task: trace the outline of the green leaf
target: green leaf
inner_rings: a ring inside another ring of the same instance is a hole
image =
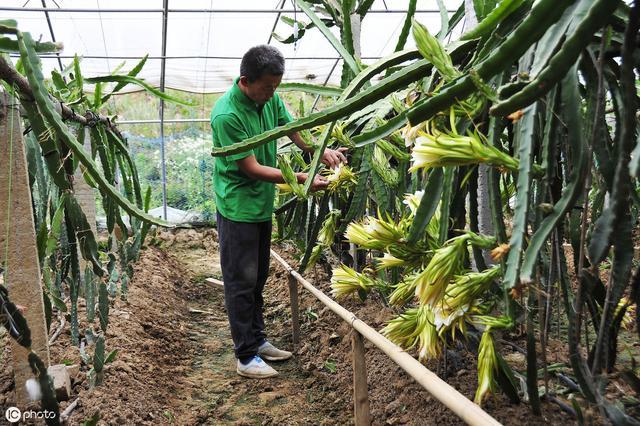
[[[357,74],[361,71],[362,67],[357,63],[355,59],[333,34],[320,18],[315,13],[307,2],[303,0],[295,0],[298,5],[318,28],[329,42],[345,61],[353,72]]]
[[[457,167],[444,167],[443,178],[443,185],[440,209],[439,234],[439,244],[441,245],[447,240],[449,227],[450,212],[452,201],[452,196],[453,186],[457,169]]]
[[[55,140],[51,136],[45,123],[35,103],[30,102],[22,104],[27,116],[29,123],[35,132],[50,176],[57,187],[61,189],[69,189],[70,185],[65,174]]]
[[[415,14],[416,8],[417,0],[409,0],[407,12],[400,35],[396,44],[394,51],[399,51],[403,49],[406,43],[410,31],[413,18]]]
[[[506,39],[498,48],[494,49],[489,56],[473,67],[484,81],[488,81],[496,74],[502,71],[525,53],[531,45],[537,41],[545,34],[546,30],[558,20],[565,9],[573,3],[571,0],[539,0],[524,20]],[[475,90],[475,86],[469,76],[463,76],[446,85],[434,96],[413,106],[407,113],[409,121],[414,126],[451,106],[458,100],[467,98]]]
[[[61,43],[45,42],[35,42],[35,50],[39,53],[44,53],[61,51],[63,49],[63,45]],[[17,40],[12,39],[7,37],[0,37],[0,52],[4,52],[11,53],[19,52],[19,46]]]
[[[116,348],[109,353],[105,359],[104,364],[106,364],[110,363],[114,361],[117,355],[118,351]]]
[[[519,165],[517,180],[516,201],[510,245],[503,282],[503,286],[507,289],[514,288],[518,283],[521,256],[527,230],[527,217],[529,209],[531,185],[531,167],[533,151],[535,140],[535,123],[537,114],[539,110],[537,103],[526,109],[515,130],[517,141]]]
[[[47,225],[46,221],[42,221],[37,231],[36,240],[38,254],[39,264],[42,265],[44,261],[45,257],[45,253],[47,241],[48,231]]]
[[[381,211],[387,211],[390,207],[393,200],[391,190],[392,190],[377,172],[372,174],[371,175],[371,183],[373,191],[374,199],[376,203]]]
[[[369,176],[371,169],[370,161],[373,150],[373,146],[368,146],[363,148],[362,159],[358,175],[358,182],[354,191],[352,199],[341,226],[339,233],[344,232],[344,228],[354,219],[363,215],[367,204],[369,185]]]
[[[20,42],[21,56],[26,73],[39,109],[59,138],[74,154],[77,160],[85,166],[88,172],[102,190],[110,196],[108,199],[112,200],[121,206],[129,213],[143,220],[163,226],[168,225],[163,221],[161,221],[146,214],[133,205],[115,188],[109,183],[99,171],[96,165],[64,123],[60,115],[56,110],[43,84],[44,80],[40,66],[39,58],[33,49],[33,41],[28,33],[19,33],[18,38]],[[38,118],[35,111],[30,111],[29,118],[32,123],[37,122]],[[69,185],[62,179],[60,189],[68,189]],[[43,149],[43,154],[48,161],[47,155],[52,151]],[[56,176],[61,171],[54,169],[52,174]],[[55,165],[48,162],[50,169]],[[44,127],[41,132],[45,132]]]
[[[87,78],[85,80],[86,82],[91,84],[100,83],[112,82],[128,84],[133,84],[141,87],[146,91],[163,100],[187,106],[196,106],[196,103],[179,99],[171,96],[157,89],[140,79],[130,76],[116,75],[114,76],[102,76]]]
[[[93,361],[93,367],[97,373],[102,373],[105,362],[105,355],[104,357],[105,349],[105,341],[104,336],[99,336],[96,343]]]
[[[12,29],[17,29],[17,21],[12,19],[3,19],[5,20],[0,20],[0,25],[7,27],[14,28]]]
[[[356,13],[360,15],[363,18],[369,10],[374,2],[374,0],[362,0],[358,6],[356,10]]]
[[[127,76],[131,77],[135,77],[142,69],[146,62],[148,58],[148,53],[138,62],[127,75]],[[126,86],[127,82],[119,82],[109,94],[105,95],[102,99],[102,105],[112,96]]]
[[[450,31],[448,27],[449,23],[448,11],[445,4],[444,4],[443,0],[436,0],[439,10],[441,21],[441,27],[440,31],[438,35],[439,40],[444,40],[445,36]]]
[[[84,426],[96,426],[101,418],[100,411],[96,410],[94,414],[90,417],[84,420],[83,425]]]
[[[102,98],[101,100],[102,94],[102,87],[103,87],[102,83],[98,83],[95,88],[93,104],[93,108],[95,109],[99,109],[102,105]]]
[[[84,259],[92,263],[94,273],[99,276],[103,276],[104,272],[99,257],[97,243],[91,227],[85,215],[75,197],[70,194],[66,194],[63,196],[65,204],[65,209],[76,233],[80,250]]]
[[[105,333],[108,325],[109,311],[109,300],[108,291],[105,282],[101,281],[99,285],[98,300],[98,306],[99,320],[101,328]]]
[[[517,384],[511,368],[497,350],[495,354],[498,361],[497,365],[498,369],[496,376],[496,380],[502,390],[508,397],[512,403],[516,404],[520,403],[520,397],[519,397]]]
[[[357,148],[376,142],[391,135],[406,125],[407,120],[406,115],[402,112],[386,122],[386,123],[371,130],[360,134],[352,139],[352,141]]]
[[[323,367],[323,368],[333,374],[336,373],[337,369],[336,363],[334,360],[328,359],[324,362]],[[366,299],[366,294],[365,297]]]
[[[45,246],[44,258],[49,257],[54,251],[57,246],[60,237],[62,221],[63,217],[64,209],[64,202],[65,196],[63,195],[60,199],[57,207],[55,211],[54,215],[51,220],[51,225],[48,233],[46,247]]]
[[[524,254],[520,277],[521,281],[526,284],[532,281],[538,254],[554,229],[572,207],[583,189],[587,171],[586,153],[587,149],[583,144],[583,122],[580,115],[581,100],[577,85],[577,70],[575,65],[563,81],[562,88],[562,107],[568,132],[568,138],[571,149],[572,170],[561,197],[555,204],[551,213],[545,217],[532,237]],[[547,107],[552,108],[553,102],[549,102]]]
[[[124,141],[115,133],[110,128],[106,133],[108,141],[115,145],[117,151],[125,160],[128,166],[133,182],[133,191],[135,198],[135,203],[139,208],[143,208],[143,203],[142,194],[140,186],[140,182],[136,167],[129,150]],[[148,212],[148,208],[143,211]]]
[[[74,78],[74,84],[80,98],[81,100],[84,96],[83,92],[84,88],[84,82],[82,73],[80,67],[80,61],[76,53],[73,60]]]
[[[334,106],[253,137],[238,143],[223,147],[217,147],[212,150],[212,156],[224,156],[247,151],[273,140],[295,132],[331,122],[356,111],[419,79],[423,77],[430,66],[426,61],[419,61],[385,79],[376,85],[343,102],[337,102]],[[315,170],[313,162],[310,170]],[[349,93],[345,88],[345,93]]]
[[[302,39],[305,34],[307,30],[314,28],[316,25],[312,22],[308,23],[298,20],[298,36],[296,40],[293,33],[287,37],[283,37],[276,33],[272,31],[272,37],[278,41],[284,44],[289,44],[293,43],[298,40]],[[288,16],[281,16],[280,19],[282,22],[292,27],[293,27],[296,21]],[[321,18],[327,27],[336,26],[332,19],[327,19]]]
[[[351,24],[351,15],[352,7],[354,4],[354,0],[342,0],[342,29],[341,33],[342,43],[351,56],[355,54],[353,34]],[[359,70],[351,70],[356,74],[357,74]]]
[[[63,91],[67,91],[69,90],[68,86],[62,77],[60,73],[56,70],[51,70],[52,81],[57,90]]]
[[[549,59],[557,50],[557,48],[567,32],[571,32],[573,27],[583,19],[593,2],[593,0],[579,0],[564,11],[560,20],[551,27],[540,40],[536,48],[536,62],[532,65],[530,73],[532,77],[537,76],[547,63]]]
[[[320,202],[317,214],[315,218],[315,222],[313,228],[309,237],[309,242],[306,247],[305,252],[299,266],[298,271],[305,271],[309,262],[316,241],[320,230],[322,228],[323,222],[329,210],[329,202],[330,198],[328,192],[325,192]]]
[[[557,53],[550,58],[547,66],[529,83],[517,93],[495,105],[491,109],[491,115],[506,115],[534,102],[552,88],[562,79],[580,56],[584,48],[588,46],[594,33],[600,29],[608,20],[611,13],[615,10],[617,2],[610,0],[599,0],[594,2],[587,15],[572,31]]]
[[[69,310],[68,309],[64,301],[49,291],[48,296],[55,307],[59,310],[64,313],[65,313]]]
[[[424,192],[409,231],[408,244],[414,244],[424,237],[425,230],[437,208],[439,202],[443,191],[443,179],[444,177],[442,168],[431,169],[428,177],[425,180]]]
[[[341,95],[342,91],[340,87],[321,85],[310,84],[306,83],[281,83],[277,90],[279,92],[302,92],[311,94],[324,96],[337,97]]]
[[[492,10],[489,14],[484,17],[478,15],[479,23],[476,27],[465,33],[459,38],[462,40],[468,40],[482,37],[488,34],[496,28],[498,24],[502,21],[523,4],[525,0],[502,0],[499,6]]]

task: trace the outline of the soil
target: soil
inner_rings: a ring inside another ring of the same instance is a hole
[[[61,403],[61,412],[72,401],[80,399],[69,419],[69,424],[79,424],[99,414],[99,424],[175,424],[184,425],[215,424],[260,425],[283,424],[353,424],[351,348],[350,327],[304,290],[300,293],[301,325],[301,344],[293,349],[286,271],[274,261],[265,292],[265,317],[269,339],[278,346],[296,351],[293,360],[271,364],[281,373],[278,377],[259,381],[242,378],[235,373],[235,360],[224,307],[222,287],[205,281],[209,277],[221,278],[215,230],[204,230],[171,230],[150,237],[140,259],[134,266],[135,272],[126,301],[118,298],[112,303],[107,334],[107,352],[117,348],[116,360],[106,365],[104,384],[91,389],[86,376],[89,366],[83,364],[78,349],[71,345],[68,326],[51,347],[52,363],[72,363],[81,365],[80,373],[73,379],[73,394],[70,401]],[[384,354],[365,342],[370,402],[373,424],[442,425],[464,424],[454,414],[417,384]],[[502,393],[486,400],[482,407],[503,424],[524,424],[531,425],[576,423],[554,403],[543,401],[542,416],[533,416],[528,403],[512,404]],[[468,398],[473,398],[477,383],[475,355],[465,350],[448,352],[447,362],[433,362],[426,365]],[[366,301],[346,300],[342,305],[378,331],[395,313],[379,299],[372,297]],[[15,398],[8,338],[0,335],[0,407],[13,406]],[[329,293],[329,276],[325,267],[317,266],[306,277],[325,293]],[[514,367],[524,366],[524,357],[510,345],[504,344],[500,350]],[[566,361],[566,348],[555,342],[549,349],[550,361]],[[293,267],[296,263],[293,246],[273,246]],[[525,347],[521,336],[504,336],[516,346]],[[85,320],[85,308],[80,304],[80,319]],[[51,332],[58,327],[55,320]],[[84,320],[81,331],[88,326]]]

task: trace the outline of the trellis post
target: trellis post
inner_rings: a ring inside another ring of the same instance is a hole
[[[41,275],[37,250],[31,192],[29,184],[28,170],[21,128],[21,120],[17,104],[5,91],[0,96],[0,264],[4,265],[9,295],[12,302],[25,308],[24,316],[30,329],[32,344],[31,349],[39,356],[46,366],[50,365],[47,330],[45,319]],[[26,406],[29,400],[24,382],[33,377],[27,358],[29,351],[11,339],[11,346],[17,403],[21,406]]]
[[[296,278],[290,273],[288,277],[288,282],[290,297],[291,307],[292,329],[292,339],[294,345],[298,345],[300,333],[299,314],[298,289],[298,284]]]

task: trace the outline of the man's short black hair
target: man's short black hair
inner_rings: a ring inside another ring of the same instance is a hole
[[[241,76],[246,76],[251,83],[265,75],[284,75],[284,58],[281,52],[275,47],[268,45],[258,45],[248,50],[244,55],[241,62],[240,71]]]

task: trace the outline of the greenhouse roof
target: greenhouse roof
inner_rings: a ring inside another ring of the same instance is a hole
[[[241,55],[251,46],[268,43],[278,47],[287,59],[284,81],[337,85],[340,80],[341,61],[337,52],[317,29],[310,30],[295,44],[282,44],[272,36],[272,30],[284,37],[292,35],[292,28],[280,18],[288,17],[303,23],[309,22],[307,16],[289,0],[204,1],[200,0],[91,0],[3,0],[0,9],[0,19],[16,19],[21,30],[31,32],[35,39],[54,40],[64,43],[64,50],[57,55],[42,55],[45,76],[52,70],[67,67],[76,55],[82,57],[82,69],[86,76],[108,75],[126,61],[120,73],[128,71],[147,53],[150,57],[139,76],[154,86],[162,88],[162,69],[166,70],[164,87],[199,93],[223,92],[238,74]],[[361,27],[362,61],[367,64],[393,51],[408,7],[408,0],[375,0]],[[440,14],[436,0],[418,0],[416,18],[436,33],[440,27]],[[460,6],[461,0],[445,0],[444,4],[450,12]],[[413,43],[409,37],[408,48]]]

